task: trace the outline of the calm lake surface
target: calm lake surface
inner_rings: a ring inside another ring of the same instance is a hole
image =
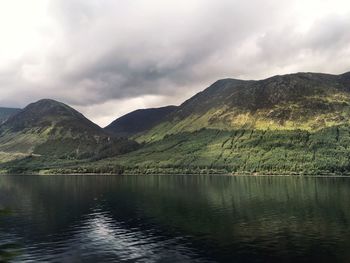
[[[205,176],[151,176],[0,176],[0,208],[10,208],[12,214],[0,217],[0,243],[16,242],[22,246],[21,253],[14,261],[50,262],[350,262],[350,178],[253,177]]]

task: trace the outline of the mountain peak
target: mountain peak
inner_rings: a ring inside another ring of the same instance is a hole
[[[42,99],[30,104],[26,107],[23,109],[26,111],[31,111],[35,110],[36,113],[41,114],[60,114],[77,115],[82,116],[81,114],[69,106],[61,102],[51,99]]]
[[[97,125],[93,123],[76,110],[65,104],[51,99],[42,99],[38,101],[27,105],[23,110],[12,116],[1,126],[3,130],[19,131],[25,129],[32,128],[45,129],[49,127],[62,127],[69,126],[72,131],[72,129],[77,131],[82,130],[88,131],[96,133],[103,133],[103,130]]]
[[[60,104],[64,104],[56,100],[48,98],[44,98],[42,99],[37,100],[39,101],[33,102],[34,104],[37,103],[43,104],[44,103]]]
[[[35,102],[28,104],[26,108],[31,107],[44,107],[44,109],[47,109],[47,107],[62,107],[66,108],[69,107],[69,106],[61,102],[52,99],[48,99],[44,98],[46,99],[41,99]]]

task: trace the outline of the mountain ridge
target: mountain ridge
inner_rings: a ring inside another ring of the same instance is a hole
[[[120,174],[175,173],[273,174],[343,174],[350,175],[350,72],[338,75],[315,73],[298,73],[274,76],[263,80],[247,80],[227,79],[219,80],[178,106],[174,107],[151,125],[147,126],[147,114],[151,114],[158,109],[143,110],[132,112],[118,119],[133,119],[132,125],[123,127],[142,127],[141,131],[127,134],[129,138],[135,138],[141,145],[126,141],[127,150],[114,152],[115,145],[107,145],[108,150],[95,156],[96,149],[102,146],[100,142],[94,143],[95,138],[90,141],[80,133],[75,141],[67,134],[69,141],[57,156],[57,148],[61,148],[61,140],[57,140],[53,143],[49,140],[34,148],[33,153],[43,155],[6,162],[0,166],[0,173],[26,172],[63,174],[68,173],[116,173]],[[49,133],[54,137],[61,137],[62,133]],[[55,159],[44,159],[48,155],[59,157]],[[0,135],[0,153],[4,146]],[[37,132],[35,125],[30,129],[33,133]],[[78,147],[82,147],[81,154],[76,152]],[[111,131],[102,131],[111,137]],[[83,141],[83,146],[74,144]],[[25,127],[24,136],[28,135]],[[67,158],[78,161],[70,162]],[[41,130],[40,136],[46,134]],[[27,129],[31,125],[26,122]]]
[[[180,105],[177,110],[170,114],[165,121],[137,138],[141,142],[147,142],[162,139],[166,135],[187,131],[192,131],[204,128],[223,129],[228,130],[240,128],[293,130],[298,128],[306,130],[315,130],[346,122],[349,116],[350,95],[349,91],[350,73],[349,72],[337,75],[318,73],[296,73],[284,75],[278,75],[262,80],[244,80],[228,79],[218,80],[206,89],[198,93]]]

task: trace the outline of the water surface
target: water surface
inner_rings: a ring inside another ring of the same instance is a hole
[[[21,253],[14,261],[51,262],[350,262],[350,178],[255,177],[201,176],[181,176],[0,176],[0,207],[10,208],[12,214],[0,217],[0,243],[16,242],[22,246]]]

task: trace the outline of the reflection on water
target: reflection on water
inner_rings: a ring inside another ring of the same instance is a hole
[[[199,176],[178,176],[0,176],[0,207],[11,207],[13,213],[0,219],[0,243],[16,242],[22,244],[23,250],[17,261],[99,262],[288,262],[350,262],[350,233],[349,229],[350,211],[350,178],[253,177]]]

